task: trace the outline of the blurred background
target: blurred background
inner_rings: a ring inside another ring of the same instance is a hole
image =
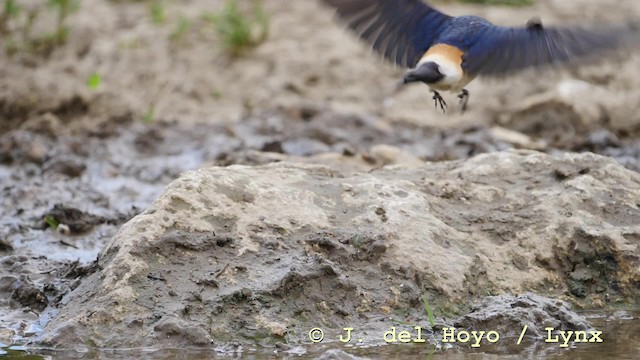
[[[503,80],[476,79],[468,88],[471,93],[470,110],[461,115],[455,94],[444,95],[451,107],[446,115],[436,109],[427,87],[419,83],[395,94],[393,90],[405,71],[383,60],[333,17],[332,11],[318,1],[258,0],[139,0],[2,0],[0,11],[0,179],[0,238],[6,252],[20,251],[57,260],[92,260],[120,225],[144,209],[174,179],[184,171],[207,165],[256,164],[287,160],[329,164],[346,172],[365,171],[387,164],[418,164],[422,162],[465,159],[480,153],[515,148],[533,149],[550,153],[566,151],[591,151],[613,157],[630,169],[640,171],[640,54],[636,51],[602,55],[602,61],[588,66],[526,72]],[[520,25],[537,16],[548,25],[619,23],[640,15],[640,1],[618,0],[615,5],[597,0],[451,0],[432,3],[452,15],[475,14],[501,25]]]
[[[637,92],[638,53],[605,60],[604,64],[562,72],[530,73],[508,81],[479,81],[470,86],[472,111],[462,117],[454,111],[446,116],[435,110],[426,87],[416,86],[396,96],[391,96],[393,87],[404,71],[385,62],[332,19],[331,11],[316,1],[293,2],[281,0],[187,1],[153,0],[141,1],[107,0],[4,0],[4,7],[0,21],[2,40],[2,116],[8,125],[7,130],[23,125],[29,114],[50,112],[66,125],[90,118],[91,127],[108,117],[130,117],[150,123],[157,121],[204,122],[236,122],[249,115],[268,109],[308,106],[327,107],[336,111],[379,116],[387,121],[437,126],[456,126],[460,124],[510,123],[515,114],[544,100],[533,98],[552,90],[563,90],[560,102],[573,104],[570,98],[592,93],[590,104],[578,103],[577,116],[589,116],[591,122],[608,121],[612,131],[633,131],[639,122],[636,110],[639,98]],[[639,13],[638,1],[620,0],[614,5],[594,0],[569,2],[556,0],[451,0],[434,2],[439,8],[453,15],[472,14],[483,16],[498,24],[519,25],[534,17],[540,17],[545,24],[568,24],[617,23]],[[62,104],[69,114],[59,115]]]

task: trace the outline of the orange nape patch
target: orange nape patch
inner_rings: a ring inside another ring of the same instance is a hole
[[[454,46],[445,44],[436,44],[428,49],[422,58],[423,59],[429,56],[437,55],[442,57],[458,66],[462,65],[462,57],[464,52],[458,48]]]

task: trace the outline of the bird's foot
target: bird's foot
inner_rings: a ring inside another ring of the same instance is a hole
[[[462,105],[461,109],[463,113],[467,110],[467,106],[469,98],[469,94],[468,90],[464,89],[462,89],[462,93],[458,95],[458,97],[460,100],[460,104]]]
[[[436,91],[432,89],[431,90],[434,94],[433,98],[435,105],[436,109],[437,109],[439,105],[442,110],[444,114],[445,112],[446,114],[447,105],[446,103],[440,94]]]

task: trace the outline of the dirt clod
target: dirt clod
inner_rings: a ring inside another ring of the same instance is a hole
[[[45,218],[49,218],[57,223],[66,225],[73,234],[78,234],[90,231],[94,226],[105,222],[105,219],[98,216],[92,215],[75,208],[68,207],[62,204],[56,204],[45,216]]]
[[[48,306],[48,300],[46,296],[43,292],[27,279],[20,279],[13,283],[12,288],[12,292],[10,297],[11,301],[16,302],[20,306],[28,307],[39,312],[43,311]]]
[[[582,330],[582,331],[591,329],[590,323],[583,317],[570,310],[570,305],[563,301],[546,298],[530,293],[517,296],[508,295],[487,297],[480,302],[473,311],[457,320],[454,326],[464,329],[490,329],[498,332],[501,336],[518,338],[523,328],[527,326],[527,336],[540,339],[547,337],[548,332],[544,329],[550,327],[555,329],[552,334],[556,334],[556,330]]]

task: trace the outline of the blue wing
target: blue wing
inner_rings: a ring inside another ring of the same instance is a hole
[[[526,27],[518,28],[491,26],[485,27],[467,39],[467,50],[463,58],[463,69],[470,74],[498,77],[531,67],[539,67],[551,64],[567,63],[600,55],[602,51],[614,49],[624,46],[630,38],[629,28],[620,26],[587,30],[582,28],[545,28],[539,23],[532,23]]]
[[[414,67],[426,51],[434,42],[451,17],[438,11],[419,0],[322,0],[336,9],[337,14],[346,21],[349,27],[358,33],[360,37],[369,42],[374,49],[391,61],[401,66]]]

